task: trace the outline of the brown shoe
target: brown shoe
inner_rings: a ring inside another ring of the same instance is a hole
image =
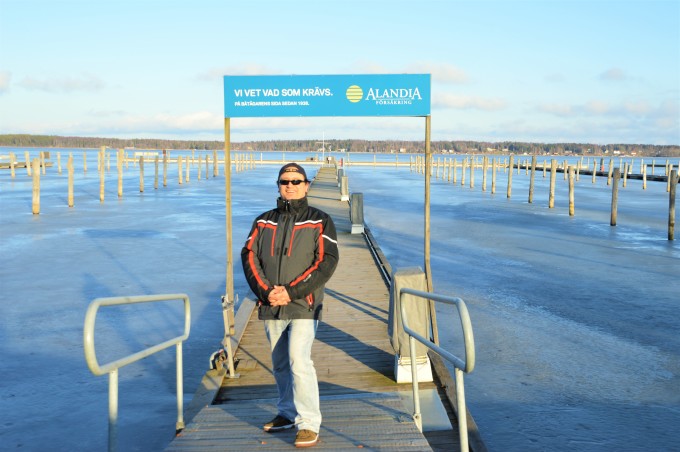
[[[291,428],[295,426],[295,422],[288,419],[282,416],[277,415],[273,420],[263,426],[264,431],[269,432],[275,432]]]
[[[295,446],[300,448],[305,447],[311,447],[317,444],[319,438],[319,434],[310,430],[299,430],[296,436],[295,442]]]

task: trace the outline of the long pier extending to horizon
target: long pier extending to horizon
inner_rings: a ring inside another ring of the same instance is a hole
[[[320,323],[312,354],[319,381],[323,420],[317,450],[438,450],[443,451],[460,450],[455,407],[455,384],[445,365],[431,352],[434,382],[420,384],[423,433],[418,429],[413,418],[411,384],[397,383],[394,375],[395,358],[388,334],[389,284],[383,270],[386,263],[370,248],[370,234],[352,234],[348,203],[340,200],[335,168],[321,167],[316,175],[308,196],[311,204],[322,209],[333,217],[338,233],[340,263],[333,277],[327,285],[323,319]],[[277,391],[272,373],[269,346],[253,300],[244,299],[236,314],[236,335],[231,338],[235,346],[236,378],[231,378],[225,368],[208,371],[186,412],[186,426],[170,444],[166,451],[269,450],[291,450],[296,432],[292,430],[273,434],[264,432],[261,426],[276,415]],[[470,449],[476,451],[486,450],[472,417],[466,412]]]

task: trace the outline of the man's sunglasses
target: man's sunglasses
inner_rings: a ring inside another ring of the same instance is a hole
[[[304,182],[305,183],[309,181],[305,180],[278,180],[278,184],[284,186],[291,184],[295,186],[299,185]]]

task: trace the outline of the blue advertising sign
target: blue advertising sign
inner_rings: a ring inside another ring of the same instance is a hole
[[[371,75],[298,75],[276,76],[224,76],[224,88],[225,118],[247,117],[342,116],[426,116],[430,114],[430,74],[375,74]]]

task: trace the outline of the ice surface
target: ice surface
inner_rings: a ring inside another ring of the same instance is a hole
[[[512,198],[506,198],[506,175],[500,171],[495,195],[483,190],[481,174],[476,175],[474,189],[438,179],[432,180],[432,263],[435,291],[464,298],[471,313],[477,349],[477,368],[465,380],[468,405],[490,450],[674,450],[680,440],[680,318],[677,314],[680,267],[680,244],[666,240],[668,201],[664,183],[650,182],[646,191],[637,180],[620,189],[618,227],[609,227],[610,189],[601,177],[594,186],[586,175],[576,184],[576,216],[568,217],[565,183],[559,173],[555,209],[547,209],[547,180],[537,173],[534,204],[527,203],[528,175],[513,174]],[[0,441],[4,450],[104,450],[107,439],[107,378],[92,376],[83,357],[83,320],[88,303],[96,297],[161,293],[188,293],[192,308],[191,335],[184,348],[186,406],[208,365],[208,356],[220,346],[223,325],[219,300],[225,289],[224,178],[204,178],[179,185],[171,170],[168,187],[153,190],[152,168],[147,165],[145,191],[139,194],[139,178],[132,164],[126,173],[123,199],[117,197],[114,169],[107,176],[105,201],[100,203],[96,159],[92,153],[87,174],[77,167],[74,209],[66,207],[66,175],[49,168],[43,179],[41,215],[31,215],[31,179],[21,172],[11,181],[9,171],[0,170],[0,373],[2,377]],[[350,191],[364,193],[365,219],[393,267],[423,265],[423,177],[405,167],[347,167]],[[173,437],[175,418],[175,357],[171,349],[120,370],[119,446],[126,451],[162,450]],[[182,326],[175,320],[180,309],[167,305],[154,312],[131,310],[107,313],[97,325],[106,358],[128,353],[175,334]],[[266,165],[233,174],[233,200],[235,288],[240,297],[249,295],[241,274],[238,254],[254,215],[274,205],[277,166]],[[439,310],[441,344],[455,352],[461,346],[453,312]]]

